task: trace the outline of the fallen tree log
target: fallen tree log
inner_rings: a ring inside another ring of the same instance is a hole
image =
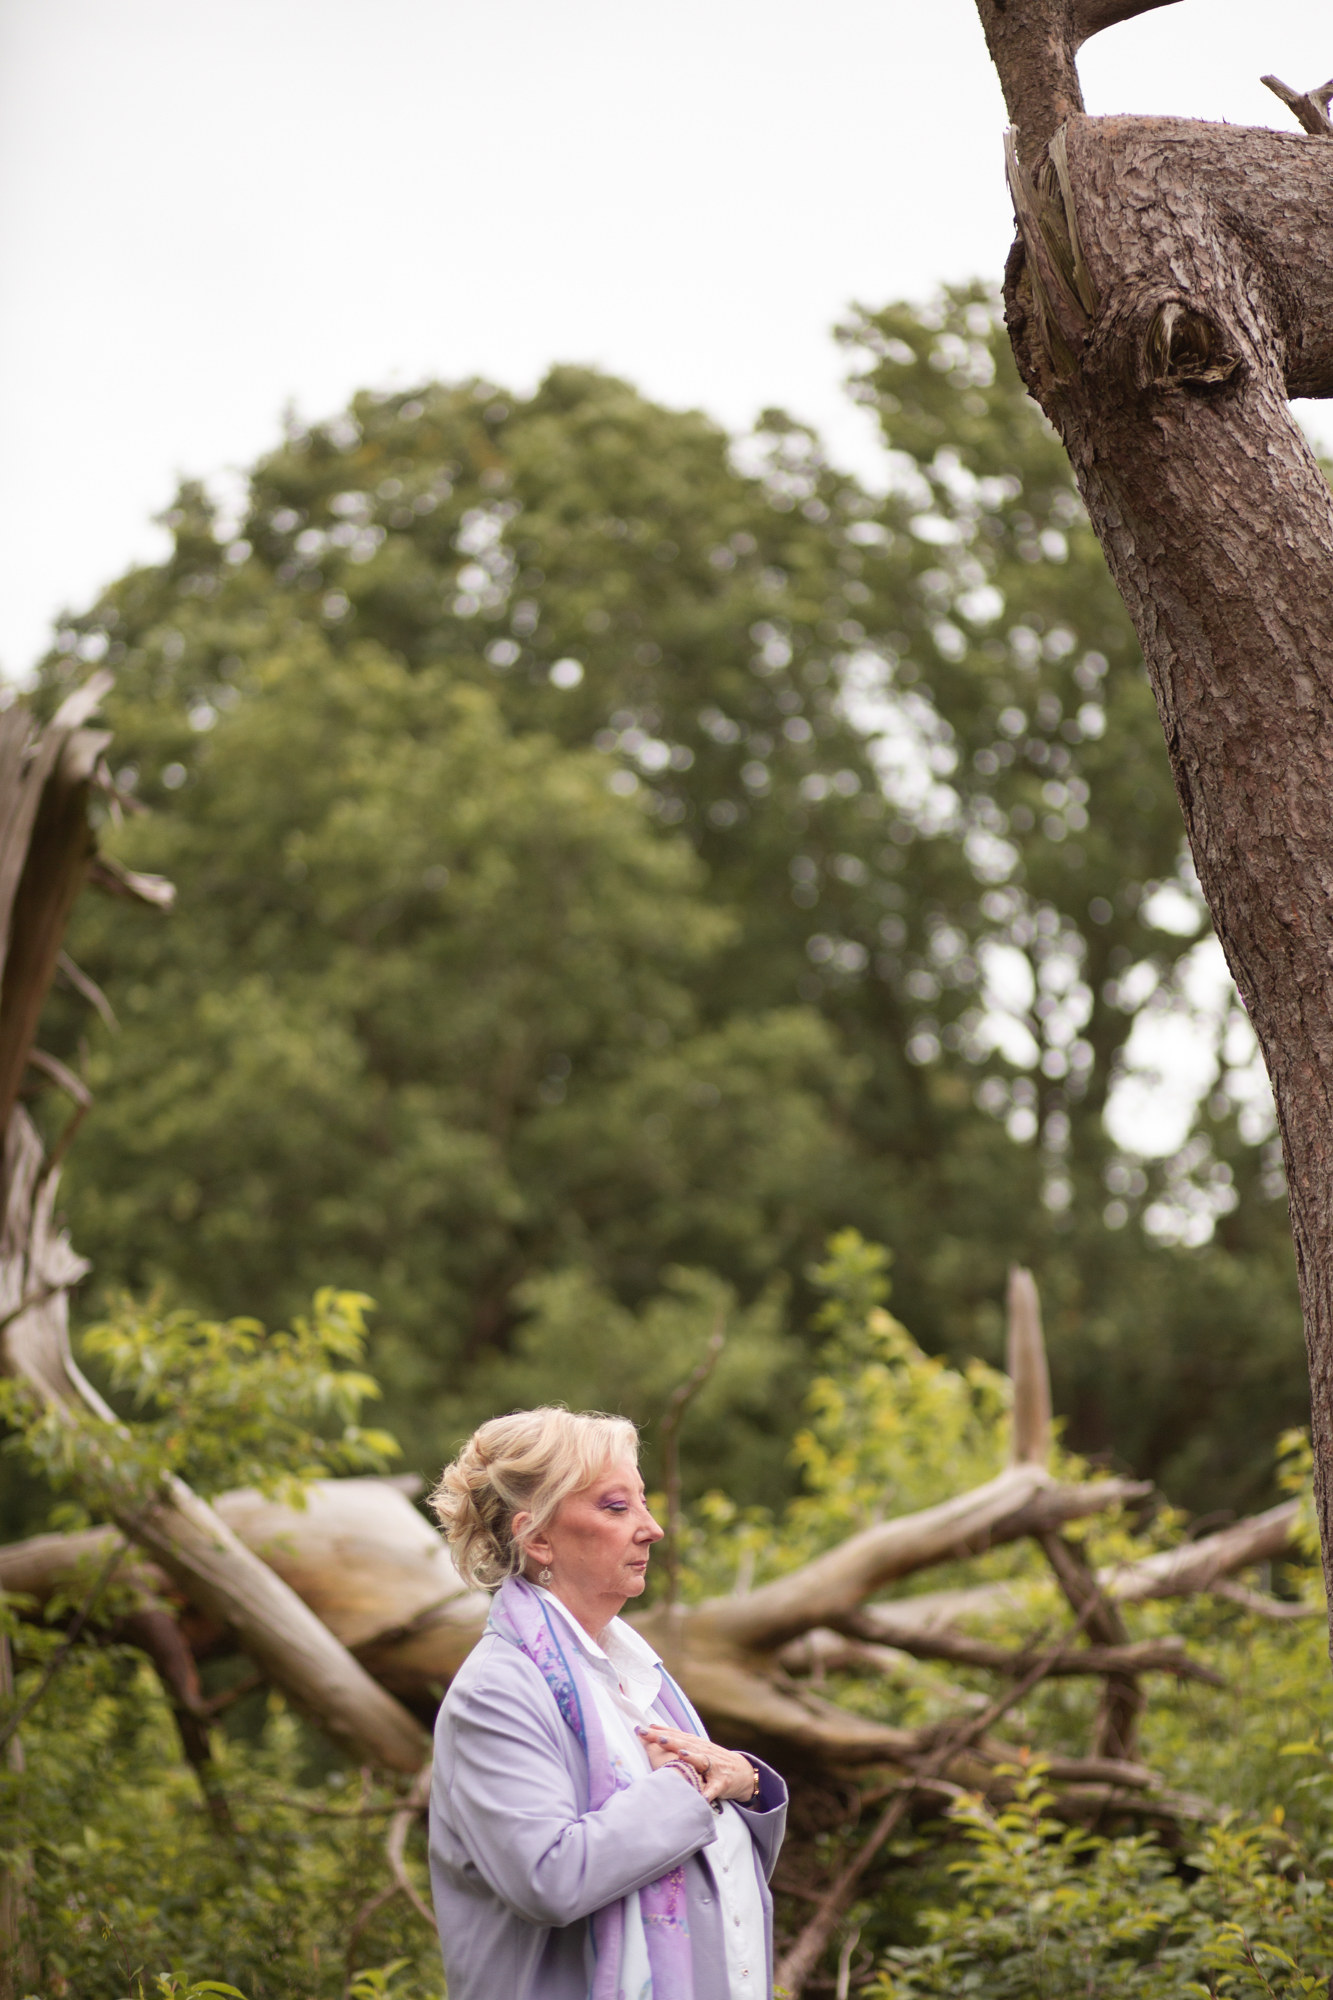
[[[1303,1503],[1293,1499],[1180,1547],[1097,1570],[1097,1582],[1107,1596],[1125,1604],[1211,1593],[1239,1603],[1261,1615],[1282,1620],[1324,1615],[1322,1607],[1287,1603],[1244,1588],[1233,1581],[1235,1572],[1297,1553]],[[1024,1607],[1030,1586],[1008,1580],[917,1594],[888,1606],[865,1606],[865,1636],[909,1651],[901,1634],[910,1629],[921,1634],[947,1633],[964,1621],[972,1625]]]
[[[987,1484],[928,1509],[871,1527],[791,1574],[741,1596],[712,1599],[690,1611],[688,1621],[692,1644],[722,1643],[742,1649],[773,1649],[817,1624],[828,1624],[859,1606],[872,1593],[925,1567],[974,1557],[1005,1542],[1039,1534],[1150,1495],[1151,1483],[1108,1479],[1080,1485],[1058,1485],[1042,1464],[1022,1463],[1008,1467]],[[665,1621],[657,1612],[638,1621],[651,1637]]]
[[[248,1491],[219,1496],[213,1508],[221,1523],[283,1581],[380,1683],[420,1713],[428,1713],[482,1631],[489,1601],[463,1584],[440,1537],[413,1507],[399,1481],[351,1479],[312,1482],[302,1509]],[[831,1763],[862,1763],[903,1752],[911,1732],[888,1732],[795,1684],[821,1661],[828,1672],[853,1661],[836,1649],[860,1644],[1020,1677],[1033,1654],[980,1640],[956,1629],[956,1621],[1022,1605],[1023,1587],[1008,1584],[860,1605],[841,1615],[839,1632],[817,1622],[812,1599],[807,1629],[779,1647],[742,1649],[711,1619],[679,1618],[681,1666],[691,1697],[718,1730],[755,1737]],[[1285,1551],[1298,1520],[1295,1502],[1184,1547],[1102,1575],[1124,1600],[1209,1589],[1236,1570]],[[0,1549],[0,1589],[43,1606],[98,1560],[117,1533],[108,1527],[71,1535],[44,1535]],[[1189,1659],[1180,1641],[1165,1639],[1116,1648],[1074,1647],[1048,1668],[1052,1675],[1158,1672],[1205,1681],[1217,1679],[1206,1665]],[[179,1605],[190,1595],[165,1568],[136,1553],[126,1558],[118,1586],[147,1608]],[[194,1643],[203,1654],[238,1643],[224,1620],[195,1626]],[[637,1621],[652,1635],[653,1620]]]

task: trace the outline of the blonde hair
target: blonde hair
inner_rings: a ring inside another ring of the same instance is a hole
[[[573,1413],[562,1407],[543,1407],[496,1418],[481,1425],[443,1473],[429,1501],[449,1543],[460,1575],[473,1587],[493,1589],[522,1570],[528,1541],[542,1533],[566,1497],[591,1483],[607,1465],[623,1458],[638,1463],[639,1439],[634,1425],[624,1418],[598,1413]],[[532,1516],[518,1540],[512,1532],[512,1518],[521,1511]]]

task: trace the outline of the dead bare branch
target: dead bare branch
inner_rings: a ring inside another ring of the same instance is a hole
[[[904,1654],[916,1659],[935,1660],[1020,1677],[1032,1666],[1035,1655],[1032,1649],[1015,1650],[950,1632],[930,1633],[895,1624],[892,1607],[868,1606],[844,1619],[836,1630],[814,1630],[786,1646],[777,1657],[787,1671],[812,1672],[817,1666],[828,1672],[860,1663],[887,1672],[898,1667]],[[1048,1668],[1053,1677],[1159,1672],[1220,1686],[1222,1678],[1186,1653],[1184,1640],[1172,1635],[1166,1639],[1111,1645],[1093,1645],[1070,1651]]]
[[[1045,1531],[1147,1496],[1150,1484],[1111,1479],[1079,1485],[1058,1485],[1040,1465],[1011,1465],[986,1484],[928,1509],[871,1527],[794,1572],[740,1597],[710,1599],[691,1613],[691,1628],[709,1642],[752,1648],[774,1648],[814,1626],[833,1624],[875,1591],[901,1577],[943,1561],[974,1556],[1005,1541]],[[642,1620],[644,1631],[651,1631],[652,1617]]]
[[[1232,1602],[1251,1613],[1276,1622],[1283,1622],[1326,1617],[1325,1606],[1279,1600],[1267,1594],[1254,1591],[1234,1581],[1218,1581],[1211,1586],[1211,1594],[1226,1601]]]
[[[119,1033],[119,1023],[109,1002],[102,990],[75,962],[63,949],[57,957],[57,970],[66,983],[92,1006],[112,1032]]]
[[[1015,1265],[1009,1272],[1007,1302],[1008,1320],[1006,1364],[1013,1388],[1013,1426],[1011,1456],[1013,1463],[1046,1466],[1049,1458],[1052,1405],[1049,1373],[1037,1291],[1031,1272]]]
[[[1299,1526],[1303,1503],[1293,1499],[1194,1542],[1099,1574],[1098,1580],[1117,1603],[1128,1603],[1193,1594],[1213,1589],[1217,1581],[1234,1571],[1282,1556],[1290,1550]]]
[[[1129,1635],[1117,1606],[1088,1566],[1080,1548],[1059,1535],[1045,1535],[1038,1538],[1071,1608],[1086,1620],[1086,1627],[1093,1639],[1110,1648],[1128,1647]],[[1128,1758],[1133,1755],[1139,1721],[1146,1699],[1133,1672],[1112,1672],[1104,1682],[1094,1729],[1094,1755]]]
[[[1176,4],[1176,0],[1076,0],[1072,9],[1074,30],[1080,45],[1101,31],[1164,5]]]
[[[1259,80],[1290,108],[1306,132],[1314,136],[1333,137],[1333,123],[1329,115],[1330,100],[1333,100],[1333,79],[1323,85],[1304,93],[1295,92],[1274,75],[1265,75]]]
[[[175,886],[161,876],[128,870],[111,856],[98,854],[89,868],[88,883],[109,895],[141,903],[167,913],[174,907]]]
[[[437,1927],[433,1912],[421,1897],[406,1870],[405,1847],[411,1824],[428,1807],[432,1774],[429,1761],[418,1774],[406,1799],[391,1821],[386,1840],[386,1855],[396,1883],[413,1908],[434,1931]]]

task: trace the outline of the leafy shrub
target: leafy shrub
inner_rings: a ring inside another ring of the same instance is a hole
[[[386,1821],[398,1798],[389,1787],[355,1787],[341,1770],[312,1782],[310,1737],[278,1696],[255,1694],[235,1733],[213,1732],[216,1788],[211,1806],[181,1755],[172,1718],[156,1678],[141,1657],[125,1648],[78,1647],[23,1728],[24,1771],[0,1768],[0,1864],[22,1883],[21,1966],[33,1980],[17,1990],[52,2000],[133,2000],[181,1989],[180,1997],[208,1991],[211,1979],[254,2000],[339,2000],[352,1968],[400,1961],[393,1985],[364,1988],[403,2000],[442,2000],[443,1980],[435,1937],[399,1896],[384,1904],[352,1939],[355,1916],[390,1879],[383,1852]],[[412,1872],[424,1889],[424,1833],[416,1827],[408,1849]]]
[[[56,1488],[75,1491],[83,1516],[111,1515],[126,1495],[141,1497],[179,1475],[204,1496],[239,1486],[254,1486],[298,1502],[301,1481],[325,1475],[382,1472],[399,1448],[388,1432],[364,1429],[356,1422],[362,1404],[380,1395],[377,1382],[356,1365],[365,1356],[367,1296],[328,1287],[316,1293],[311,1314],[294,1317],[291,1330],[268,1332],[250,1317],[215,1323],[188,1309],[162,1314],[125,1298],[112,1316],[83,1335],[82,1353],[101,1367],[111,1394],[127,1401],[138,1420],[112,1427],[87,1411],[54,1409],[19,1382],[0,1382],[0,1416],[16,1427],[9,1448],[18,1449]]]
[[[1280,1808],[1267,1823],[1245,1823],[1229,1812],[1207,1827],[1180,1867],[1152,1835],[1108,1839],[1065,1825],[1050,1815],[1055,1796],[1043,1788],[1040,1766],[1020,1774],[1016,1799],[1004,1812],[992,1813],[977,1798],[961,1804],[953,1817],[966,1829],[970,1853],[953,1867],[959,1891],[956,1903],[923,1914],[927,1945],[891,1950],[870,1993],[874,2000],[923,2000],[983,1993],[988,2000],[1180,2000],[1211,1994],[1233,2000],[1326,1992],[1333,1965],[1333,1906],[1323,1872],[1329,1858],[1284,1835]]]

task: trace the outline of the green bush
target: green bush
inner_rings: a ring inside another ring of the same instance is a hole
[[[1326,1991],[1333,1963],[1333,1911],[1324,1874],[1330,1855],[1286,1834],[1280,1807],[1265,1824],[1224,1813],[1181,1858],[1170,1855],[1151,1834],[1108,1839],[1066,1825],[1051,1816],[1055,1795],[1043,1788],[1041,1766],[1020,1773],[1017,1796],[1009,1809],[992,1814],[979,1799],[962,1803],[953,1817],[966,1831],[970,1852],[954,1866],[958,1900],[921,1917],[930,1942],[918,1948],[891,1950],[870,1992],[874,2000],[912,2000],[983,1993],[988,2000],[1093,2000],[1133,1995],[1139,2000],[1186,2000],[1186,1996],[1294,1996]],[[1318,1781],[1325,1809],[1330,1779],[1326,1772]]]
[[[1222,1678],[1218,1687],[1153,1678],[1143,1753],[1165,1784],[1198,1800],[1181,1848],[1118,1824],[1090,1832],[1061,1823],[1038,1756],[1084,1752],[1096,1694],[1093,1682],[1047,1680],[1005,1719],[1018,1773],[1014,1803],[998,1812],[977,1799],[890,1847],[854,1915],[880,2000],[977,1993],[994,2000],[1095,2000],[1095,1996],[1300,1995],[1329,1980],[1333,1945],[1325,1871],[1333,1854],[1333,1719],[1321,1617],[1274,1622],[1218,1598],[1125,1607],[1133,1638],[1179,1631]],[[243,1688],[235,1662],[205,1666],[216,1714],[207,1787],[184,1760],[167,1700],[142,1656],[116,1641],[113,1585],[72,1644],[66,1626],[88,1589],[80,1577],[39,1623],[0,1606],[20,1666],[14,1698],[23,1754],[0,1767],[0,1864],[22,1906],[17,1991],[52,2000],[149,2000],[237,1990],[248,2000],[443,2000],[437,1940],[393,1886],[382,1843],[400,1792],[354,1778],[276,1695]],[[325,1292],[291,1334],[126,1308],[83,1346],[131,1415],[118,1434],[94,1422],[68,1433],[11,1397],[12,1447],[87,1519],[103,1517],[115,1497],[183,1472],[209,1491],[244,1478],[298,1493],[303,1478],[383,1460],[393,1442],[355,1425],[373,1383],[360,1372],[363,1300]],[[927,1505],[993,1474],[1007,1453],[1009,1383],[991,1369],[932,1360],[886,1310],[888,1255],[849,1231],[835,1238],[818,1272],[820,1352],[796,1445],[803,1491],[777,1515],[711,1492],[691,1519],[682,1587],[689,1598],[784,1572],[877,1518]],[[822,1692],[861,1713],[908,1726],[966,1713],[994,1683],[967,1669],[906,1659],[891,1673],[831,1675]],[[925,1574],[924,1583],[1005,1581],[1005,1605],[987,1613],[986,1635],[1020,1639],[1067,1622],[1041,1553],[1023,1541]],[[1111,1514],[1076,1528],[1094,1565],[1177,1542],[1182,1522],[1168,1509],[1148,1527]],[[648,1315],[679,1316],[682,1342],[702,1341],[724,1295],[681,1281]],[[1280,1480],[1293,1493],[1309,1481],[1308,1448],[1285,1438]],[[1301,1550],[1275,1581],[1289,1599],[1314,1589],[1315,1568]],[[735,1366],[750,1365],[751,1317],[737,1313]],[[424,1833],[414,1825],[407,1863],[424,1893]],[[705,1408],[686,1422],[685,1452],[717,1421]]]
[[[247,2000],[339,2000],[352,1967],[398,1959],[402,1970],[390,1990],[397,2000],[441,2000],[443,1981],[436,1939],[400,1896],[382,1905],[353,1940],[356,1914],[391,1881],[382,1848],[393,1792],[357,1784],[341,1769],[313,1782],[310,1738],[279,1697],[255,1694],[234,1733],[214,1730],[214,1788],[207,1798],[181,1753],[170,1711],[150,1667],[129,1649],[90,1645],[76,1649],[22,1728],[24,1770],[0,1769],[1,1864],[22,1882],[24,1913],[19,1969],[41,2000],[134,2000],[179,1988],[186,1994],[239,1988]],[[424,1892],[424,1833],[414,1828],[408,1863]],[[34,1671],[20,1677],[19,1697],[28,1691]]]

